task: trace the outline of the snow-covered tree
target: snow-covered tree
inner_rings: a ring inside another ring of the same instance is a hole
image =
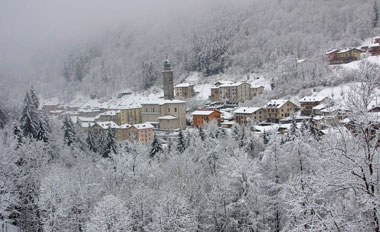
[[[95,152],[99,151],[98,150],[98,139],[93,130],[92,127],[89,127],[88,130],[88,132],[86,140],[87,145],[89,150]],[[126,147],[128,145],[127,143]]]
[[[32,138],[35,137],[38,131],[39,127],[39,114],[37,110],[39,109],[35,108],[35,104],[29,93],[26,93],[26,95],[24,99],[24,107],[21,115],[20,122],[20,127],[22,131],[24,136],[28,138]]]
[[[153,139],[151,145],[151,149],[149,153],[149,157],[152,159],[156,157],[159,153],[163,152],[163,150],[160,142],[156,134],[154,134]]]
[[[92,213],[90,216],[89,220],[86,225],[86,230],[84,231],[91,232],[96,232],[100,231],[109,232],[121,232],[126,231],[124,232],[132,231],[130,219],[130,213],[126,207],[123,201],[112,195],[106,195],[98,202],[94,208]]]
[[[66,116],[63,122],[62,129],[64,132],[64,143],[69,146],[71,146],[77,141],[77,137],[75,128],[74,124],[71,119],[70,117]]]
[[[180,129],[178,134],[177,143],[177,151],[182,154],[186,149],[186,140],[183,134],[183,133],[182,129]]]
[[[111,154],[117,154],[118,152],[117,144],[113,131],[111,127],[109,127],[103,141],[101,149],[102,157],[105,158],[110,158]]]

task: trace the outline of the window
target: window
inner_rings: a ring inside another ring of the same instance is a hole
[[[168,108],[168,112],[170,112],[170,108]]]
[[[174,108],[174,111],[177,112],[177,108]]]

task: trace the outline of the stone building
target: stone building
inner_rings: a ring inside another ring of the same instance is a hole
[[[175,86],[175,95],[176,99],[178,99],[183,100],[188,99],[194,96],[194,85],[192,84],[186,83],[182,83]]]
[[[158,128],[163,129],[176,129],[180,127],[182,129],[186,127],[186,102],[181,100],[158,100],[154,102],[147,102],[142,104],[141,116],[142,122],[149,122],[154,124],[158,123]],[[159,124],[162,120],[166,120],[164,124]],[[173,116],[170,119],[169,116]]]
[[[162,71],[163,77],[164,95],[164,99],[166,100],[170,100],[174,99],[174,95],[173,80],[173,72],[170,62],[167,57],[166,60],[164,62],[164,70]]]
[[[290,116],[296,111],[297,105],[292,102],[289,100],[279,99],[275,99],[277,100],[272,100],[267,103],[265,107],[266,111],[266,116],[268,121],[277,122],[279,122],[280,119],[285,118]]]
[[[265,121],[266,119],[266,111],[264,108],[256,107],[241,107],[234,111],[234,113],[236,122],[240,124],[241,125],[245,124],[249,122],[258,122]]]

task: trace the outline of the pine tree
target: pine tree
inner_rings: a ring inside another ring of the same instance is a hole
[[[16,124],[15,122],[13,128],[13,133],[16,140],[17,141],[16,150],[23,144],[23,135],[21,130]]]
[[[72,121],[67,115],[64,120],[62,128],[64,131],[64,143],[69,146],[73,145],[73,143],[77,140],[76,135],[76,133],[73,122]]]
[[[270,138],[269,134],[265,131],[264,130],[263,137],[263,142],[264,144],[268,144],[270,140]]]
[[[45,127],[44,123],[41,120],[39,123],[39,129],[36,135],[36,140],[38,141],[42,141],[46,143],[48,143],[48,131]]]
[[[239,143],[239,148],[243,148],[244,147],[246,143],[245,138],[246,140],[245,128],[243,125],[240,138]]]
[[[179,131],[177,143],[177,151],[180,151],[178,152],[183,153],[186,149],[186,141],[182,131],[182,129],[179,130]]]
[[[238,126],[236,124],[233,128],[232,135],[232,136],[237,142],[239,140],[240,130]]]
[[[149,156],[152,160],[158,153],[164,152],[163,151],[161,144],[158,139],[156,135],[157,134],[154,134],[153,139],[151,146],[151,150],[150,151]]]
[[[22,131],[24,136],[30,138],[35,137],[38,131],[39,127],[39,116],[34,104],[28,92],[26,95],[24,101],[24,106],[20,120],[20,127]]]
[[[35,109],[39,109],[40,104],[38,96],[37,96],[33,87],[33,85],[30,89],[29,93],[32,101],[33,106],[34,104]]]
[[[206,137],[205,133],[202,128],[203,127],[199,127],[199,135],[202,141],[205,141]]]
[[[3,129],[5,125],[7,122],[7,117],[4,111],[0,108],[0,129]]]
[[[379,18],[379,12],[377,4],[377,0],[374,0],[374,5],[373,7],[374,13],[373,26],[374,28],[378,26]]]
[[[97,139],[91,126],[89,126],[88,133],[86,140],[87,145],[90,151],[96,152],[98,151],[97,140]]]
[[[107,130],[107,133],[105,139],[104,137],[104,142],[102,146],[102,157],[105,158],[110,158],[111,153],[118,154],[117,144],[115,138],[113,131],[111,127],[110,126]]]

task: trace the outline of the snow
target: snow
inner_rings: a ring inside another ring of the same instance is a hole
[[[148,129],[153,128],[155,127],[151,124],[147,122],[144,123],[136,124],[133,125],[135,128],[139,130],[144,129]]]
[[[303,98],[298,101],[300,102],[318,102],[322,101],[327,97],[322,95],[321,95],[319,96],[306,96]]]
[[[164,115],[166,116],[162,116],[157,119],[161,120],[159,119],[164,120],[170,120],[179,119],[177,117],[170,115]]]
[[[236,113],[251,114],[259,110],[260,109],[262,108],[258,107],[241,107],[234,111],[234,113]]]
[[[274,100],[270,100],[266,105],[266,107],[271,108],[280,108],[289,101],[291,100],[280,99],[276,99]]]
[[[119,126],[115,123],[112,121],[106,121],[102,122],[97,122],[95,123],[104,129],[108,129],[109,127],[114,128],[119,128]]]
[[[337,66],[340,66],[346,69],[356,70],[359,69],[359,66],[361,62],[366,61],[380,65],[380,56],[370,56],[366,58],[361,59],[363,60],[355,61],[350,63],[339,65]]]
[[[179,104],[186,103],[186,101],[179,100],[173,99],[175,100],[172,100],[156,99],[155,100],[143,102],[140,104],[144,105],[157,104],[157,105],[172,104]]]
[[[198,111],[194,111],[194,112],[190,114],[192,115],[205,115],[206,116],[211,114],[215,111],[211,111],[205,110],[203,111],[199,110]]]
[[[193,84],[187,83],[181,83],[177,85],[176,84],[175,88],[185,88],[190,86],[191,85]]]

